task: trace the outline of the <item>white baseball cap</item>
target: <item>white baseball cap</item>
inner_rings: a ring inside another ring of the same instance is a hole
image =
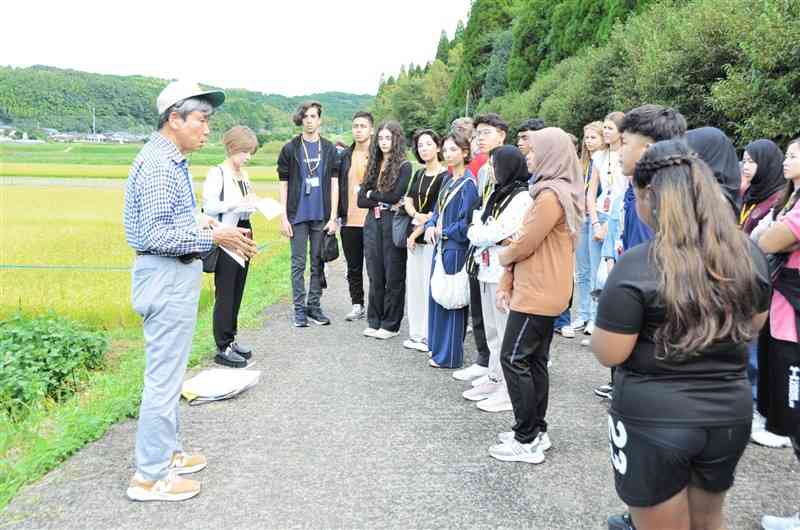
[[[219,90],[212,90],[210,91],[202,90],[198,83],[178,80],[170,82],[161,92],[158,97],[156,104],[159,116],[176,103],[182,100],[194,97],[202,97],[208,100],[215,109],[225,101],[225,95],[223,91]]]

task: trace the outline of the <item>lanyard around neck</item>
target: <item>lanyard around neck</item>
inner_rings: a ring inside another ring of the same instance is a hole
[[[305,140],[301,136],[301,142],[303,147],[304,153],[304,159],[309,171],[309,177],[313,178],[316,171],[321,163],[322,158],[321,145],[318,139],[318,159],[315,165],[312,167],[308,150],[306,146]]]

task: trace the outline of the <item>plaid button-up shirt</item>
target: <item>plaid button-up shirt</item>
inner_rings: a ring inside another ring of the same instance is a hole
[[[127,242],[134,250],[165,256],[177,256],[210,250],[213,246],[211,231],[199,229],[194,215],[195,201],[187,160],[172,142],[157,132],[152,134],[149,140],[136,157],[129,173],[124,200],[124,224]]]

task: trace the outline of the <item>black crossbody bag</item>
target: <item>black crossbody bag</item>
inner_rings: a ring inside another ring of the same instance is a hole
[[[219,246],[215,245],[212,249],[205,253],[201,254],[203,272],[208,273],[214,273],[216,270],[218,260],[221,250]],[[222,183],[219,198],[220,203],[224,201],[224,174],[220,166],[219,170],[221,175]],[[222,214],[218,214],[218,221],[222,221]]]

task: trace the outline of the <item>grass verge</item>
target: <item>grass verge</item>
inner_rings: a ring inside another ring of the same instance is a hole
[[[116,422],[137,415],[143,383],[144,353],[141,327],[133,329],[119,329],[110,333],[112,344],[106,369],[91,374],[80,392],[60,404],[46,403],[37,406],[21,423],[12,423],[0,417],[0,512],[4,509],[21,487],[40,478],[86,444],[99,438]],[[249,274],[239,319],[241,328],[261,323],[263,309],[286,296],[290,288],[290,262],[288,245],[275,245],[274,249],[257,257]],[[196,366],[209,360],[214,347],[211,312],[214,307],[210,305],[199,312],[189,366]]]

